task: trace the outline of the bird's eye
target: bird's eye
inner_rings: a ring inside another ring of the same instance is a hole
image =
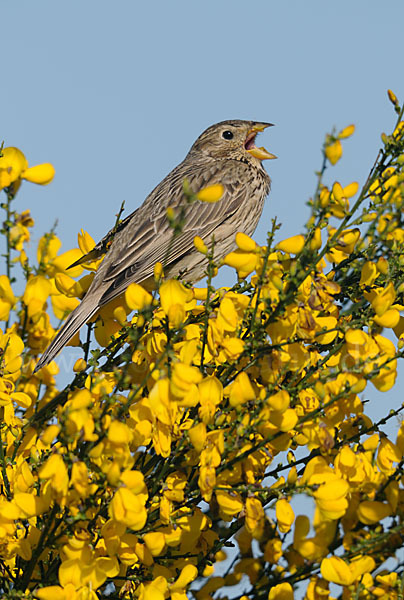
[[[232,132],[228,130],[227,130],[222,133],[222,137],[227,140],[229,140],[233,139],[234,136]]]

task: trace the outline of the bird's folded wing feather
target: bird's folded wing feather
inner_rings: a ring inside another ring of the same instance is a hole
[[[141,282],[153,275],[154,264],[161,262],[165,267],[178,260],[192,250],[194,237],[198,235],[207,242],[216,228],[232,216],[246,200],[250,181],[248,176],[240,180],[240,168],[238,164],[238,168],[224,174],[218,169],[208,173],[208,177],[200,175],[195,181],[190,181],[190,185],[195,191],[214,184],[221,183],[224,189],[223,197],[216,203],[208,203],[199,201],[186,205],[181,183],[177,188],[177,197],[159,198],[154,199],[164,208],[150,217],[151,207],[145,204],[144,215],[142,206],[137,212],[136,220],[132,219],[116,241],[111,263],[103,274],[103,284],[111,282],[102,297],[103,305],[120,295],[131,282]],[[184,228],[180,235],[173,237],[173,230],[168,221],[166,214],[167,205],[176,208],[184,205]]]

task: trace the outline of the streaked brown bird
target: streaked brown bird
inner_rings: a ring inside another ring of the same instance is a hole
[[[180,276],[185,281],[194,282],[203,277],[206,266],[206,258],[196,250],[193,241],[195,236],[199,236],[208,244],[214,234],[215,242],[215,259],[220,259],[235,248],[235,235],[238,231],[251,235],[254,231],[261,215],[265,198],[270,188],[270,179],[262,165],[261,160],[277,158],[264,148],[255,146],[256,135],[273,124],[262,122],[235,120],[227,120],[211,126],[200,135],[183,161],[167,175],[145,200],[143,204],[104,237],[89,254],[81,258],[75,265],[93,260],[107,253],[80,305],[72,312],[37,364],[35,371],[49,363],[81,327],[95,315],[99,309],[122,294],[132,281],[147,285],[152,279],[156,262],[163,262],[166,276],[171,278]],[[186,179],[194,194],[209,185],[222,184],[225,192],[217,203],[206,203],[199,201],[188,203],[182,187]],[[167,217],[167,207],[183,211],[185,224],[180,235],[175,238]]]

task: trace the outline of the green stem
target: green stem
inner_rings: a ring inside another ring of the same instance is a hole
[[[10,484],[8,478],[6,466],[4,448],[2,436],[2,431],[0,428],[0,459],[1,469],[4,487],[6,492],[6,495],[9,501],[11,498],[11,491]],[[2,412],[4,413],[3,409]]]
[[[204,373],[204,358],[205,350],[207,343],[208,332],[209,324],[209,320],[211,305],[211,296],[213,293],[212,281],[214,270],[214,249],[215,241],[212,235],[212,245],[211,250],[208,256],[207,283],[207,295],[205,303],[204,318],[204,322],[201,353],[200,368],[200,372]]]
[[[33,551],[32,556],[25,568],[23,574],[21,578],[16,585],[16,589],[23,591],[25,591],[29,584],[30,583],[32,574],[36,566],[38,560],[46,546],[47,537],[51,527],[53,521],[56,514],[59,509],[59,507],[55,504],[52,509],[47,520],[46,524],[43,529],[38,543]]]

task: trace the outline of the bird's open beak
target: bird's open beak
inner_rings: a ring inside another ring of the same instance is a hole
[[[244,146],[247,152],[256,158],[260,160],[273,159],[277,158],[275,155],[269,152],[263,147],[255,147],[255,141],[256,135],[260,132],[264,131],[268,127],[273,125],[270,123],[255,123],[251,128],[248,133],[245,141]]]

